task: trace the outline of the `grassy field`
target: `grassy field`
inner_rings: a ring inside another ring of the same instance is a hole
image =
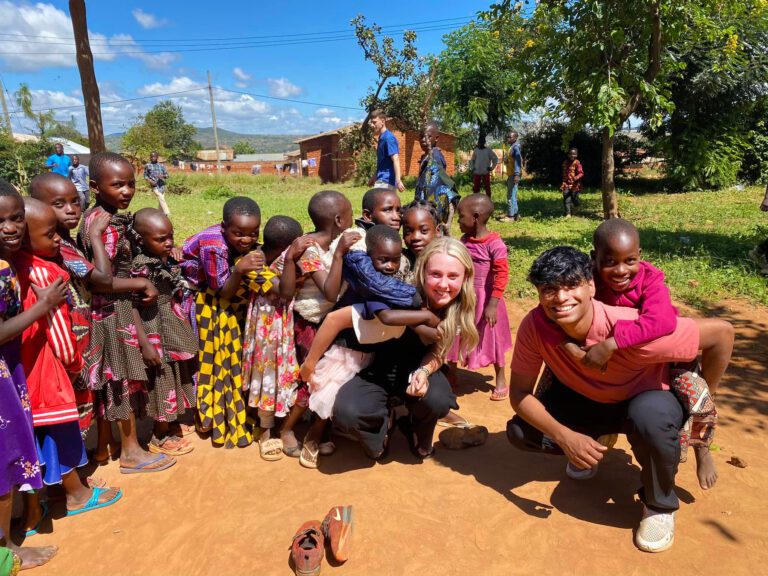
[[[634,222],[640,230],[645,258],[665,271],[674,298],[692,305],[704,307],[728,298],[740,297],[768,306],[768,286],[748,257],[748,251],[768,235],[768,221],[757,208],[762,197],[762,188],[752,188],[676,194],[625,192],[620,193],[620,208],[622,216]],[[558,190],[522,182],[520,194],[521,221],[512,225],[491,220],[490,227],[501,234],[510,250],[510,278],[507,294],[513,298],[534,297],[534,291],[525,279],[530,264],[540,252],[552,246],[566,244],[589,251],[593,229],[601,222],[601,205],[599,191],[588,190],[583,195],[579,215],[569,219],[562,218],[561,196]],[[285,214],[300,220],[306,231],[312,230],[306,211],[306,203],[314,192],[328,187],[313,179],[289,179],[284,182],[273,176],[225,175],[221,176],[185,175],[172,179],[190,188],[191,194],[168,195],[178,242],[195,232],[219,221],[227,193],[247,195],[257,200],[262,210],[263,222],[272,215]],[[331,186],[349,196],[357,215],[365,189],[347,183]],[[157,205],[154,197],[142,183],[131,209]],[[502,182],[493,184],[493,194],[498,216],[502,215],[506,206],[506,188]],[[413,198],[408,190],[402,196],[404,200]]]

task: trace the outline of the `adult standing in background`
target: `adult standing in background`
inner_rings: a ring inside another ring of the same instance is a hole
[[[72,163],[70,157],[64,154],[63,144],[57,142],[54,147],[55,153],[49,156],[46,162],[46,167],[50,168],[52,172],[57,173],[67,178],[69,177],[69,168]]]
[[[402,184],[399,157],[399,144],[393,133],[386,128],[386,115],[382,110],[376,109],[371,114],[371,125],[374,131],[378,135],[377,154],[377,172],[369,181],[368,185],[376,188],[385,187],[394,187],[400,192],[404,191],[406,187]]]
[[[482,184],[486,194],[491,198],[491,189],[490,184],[491,174],[498,163],[498,157],[492,149],[486,147],[486,140],[485,136],[479,136],[477,145],[473,151],[469,164],[473,174],[473,192],[478,193]]]
[[[508,206],[507,215],[504,220],[508,222],[521,220],[520,219],[517,197],[519,184],[522,171],[522,157],[520,147],[518,140],[519,134],[515,131],[509,132],[507,142],[511,146],[506,156],[506,165],[508,177],[507,181],[508,197]]]
[[[87,209],[90,203],[89,172],[88,167],[80,164],[79,157],[78,155],[72,155],[72,164],[69,169],[69,178],[74,184],[80,198],[83,212]]]
[[[150,162],[145,165],[144,177],[150,185],[158,200],[160,208],[167,217],[170,217],[170,211],[165,199],[165,190],[166,192],[165,182],[168,178],[168,174],[165,166],[158,161],[158,153],[153,151],[150,155]]]

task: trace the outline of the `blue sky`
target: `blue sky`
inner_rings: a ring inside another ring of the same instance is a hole
[[[348,22],[359,13],[382,26],[392,26],[398,39],[405,24],[419,31],[417,47],[422,55],[441,51],[442,35],[468,21],[480,10],[486,9],[491,1],[459,0],[424,2],[393,0],[386,2],[277,2],[211,1],[121,2],[91,0],[87,3],[89,29],[102,102],[185,91],[173,100],[182,106],[187,120],[198,126],[211,126],[205,74],[210,69],[216,92],[218,126],[239,132],[268,134],[305,134],[329,129],[360,118],[358,110],[319,105],[324,104],[357,108],[361,97],[376,78],[373,65],[365,61]],[[33,3],[0,1],[0,75],[10,95],[24,82],[32,88],[34,108],[55,108],[81,105],[82,101],[67,1]],[[102,105],[105,133],[122,131],[161,97]],[[54,110],[58,118],[66,120],[73,114],[79,127],[85,130],[83,107]],[[14,131],[31,132],[31,122],[13,114]],[[318,104],[304,104],[266,99],[259,95],[313,102]],[[318,38],[339,38],[330,42],[317,42]]]

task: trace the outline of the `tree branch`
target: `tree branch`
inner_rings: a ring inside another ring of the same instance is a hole
[[[649,43],[648,65],[644,74],[644,79],[646,83],[653,83],[661,68],[661,37],[660,4],[659,0],[654,0],[650,5],[650,11],[651,35]],[[639,88],[636,92],[632,94],[620,111],[619,118],[622,125],[636,109],[642,99],[642,94]]]

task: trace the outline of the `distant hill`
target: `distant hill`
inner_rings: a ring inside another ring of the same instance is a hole
[[[242,140],[247,141],[253,145],[257,153],[281,153],[297,149],[298,145],[293,142],[305,136],[299,135],[278,135],[242,134],[218,128],[219,145],[233,146],[237,142]],[[199,142],[204,149],[214,149],[213,128],[198,128],[194,139]],[[119,151],[121,147],[121,139],[124,133],[115,133],[104,136],[107,149]]]

